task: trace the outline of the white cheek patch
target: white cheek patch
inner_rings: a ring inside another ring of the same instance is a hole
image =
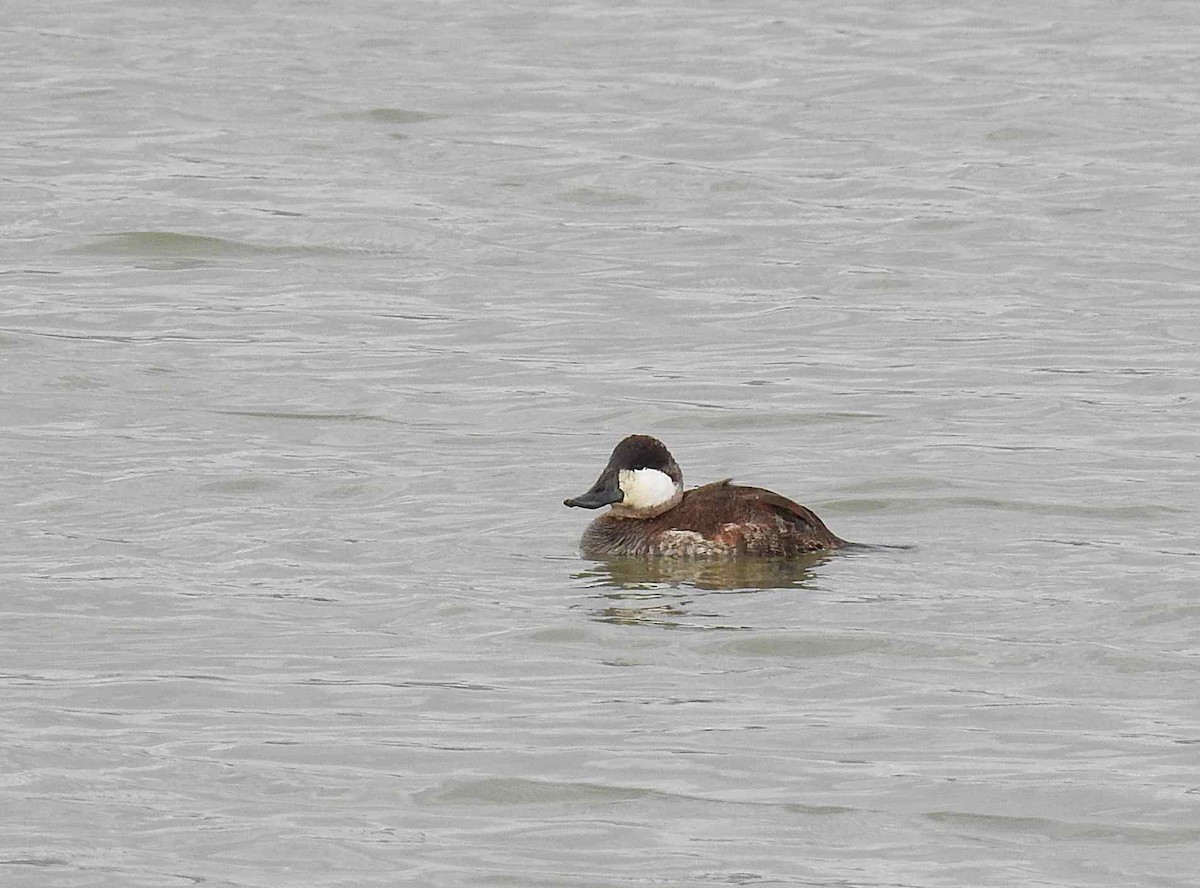
[[[671,500],[678,493],[675,484],[667,474],[655,469],[645,468],[634,470],[620,470],[619,475],[619,485],[624,497],[620,505],[631,510],[646,510],[656,508]]]

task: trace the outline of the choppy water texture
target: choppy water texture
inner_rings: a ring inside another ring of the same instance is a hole
[[[1194,3],[445,3],[71,4],[11,3],[0,31],[2,288],[0,307],[0,583],[0,884],[7,886],[571,886],[1192,886],[1200,867],[1200,556],[1197,483],[1200,239],[1200,6]],[[734,475],[812,505],[839,536],[882,545],[800,565],[605,565],[580,560],[575,547],[586,517],[559,504],[591,483],[617,438],[634,430],[663,437],[693,483]]]

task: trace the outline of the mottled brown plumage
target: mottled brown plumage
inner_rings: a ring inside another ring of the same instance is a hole
[[[847,543],[833,534],[811,510],[767,489],[734,485],[728,479],[683,492],[682,475],[664,445],[646,436],[631,436],[619,444],[599,480],[588,493],[565,503],[590,508],[611,504],[614,510],[594,520],[584,533],[580,548],[585,557],[640,556],[750,556],[789,557],[841,548]],[[668,472],[680,492],[659,511],[649,509],[639,513],[623,507],[618,479],[622,471],[648,468]],[[642,455],[629,466],[625,457],[634,453]],[[658,462],[644,460],[645,453],[656,453]],[[652,449],[645,441],[658,446]]]

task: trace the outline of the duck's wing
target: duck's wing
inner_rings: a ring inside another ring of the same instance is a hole
[[[841,547],[844,543],[828,529],[814,512],[788,498],[767,489],[736,485],[725,479],[687,491],[679,507],[651,520],[662,521],[665,530],[692,530],[707,539],[727,544],[735,551],[759,554],[788,556],[802,552]]]
[[[821,547],[839,548],[846,545],[845,541],[835,535],[812,510],[790,499],[772,491],[761,488],[740,488],[755,510],[764,511],[782,518],[791,527],[794,534]]]
[[[798,524],[810,529],[828,532],[823,523],[813,511],[780,494],[761,488],[741,488],[747,492],[746,498],[754,502],[758,507],[766,509],[781,515],[791,523]]]
[[[764,488],[742,486],[733,484],[730,478],[689,490],[679,511],[667,512],[663,519],[684,520],[688,526],[709,535],[725,533],[740,523],[752,525],[767,516],[778,517],[791,527],[793,533],[811,538],[827,545],[836,545],[841,542],[825,525],[813,511],[780,494]]]

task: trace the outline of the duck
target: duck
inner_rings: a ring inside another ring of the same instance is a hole
[[[564,500],[564,506],[593,510],[609,506],[608,511],[593,520],[583,533],[579,550],[590,559],[668,557],[762,557],[791,558],[838,550],[851,544],[833,534],[813,511],[773,491],[762,488],[737,485],[726,479],[685,490],[681,470],[667,447],[654,436],[635,434],[624,438],[616,446],[595,484],[581,495]]]

